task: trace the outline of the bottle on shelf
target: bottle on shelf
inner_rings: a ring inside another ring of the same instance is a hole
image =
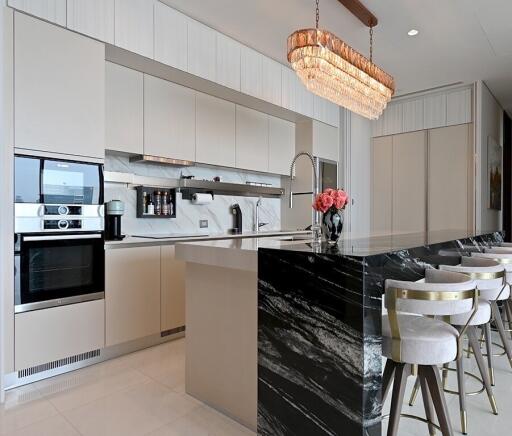
[[[160,191],[155,191],[155,214],[157,215],[161,215],[162,213],[162,196]]]
[[[143,210],[143,214],[147,214],[148,212],[148,204],[149,204],[147,192],[143,192],[143,198],[142,202]]]
[[[166,216],[170,215],[169,210],[168,193],[167,191],[163,191],[162,194],[162,215]]]
[[[147,214],[150,215],[154,215],[155,213],[155,207],[152,198],[151,194],[150,196],[149,194],[148,199]]]

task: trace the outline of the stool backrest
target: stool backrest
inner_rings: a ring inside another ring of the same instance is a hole
[[[478,290],[480,291],[480,297],[490,301],[497,300],[502,292],[506,283],[505,278],[506,272],[503,266],[494,259],[477,257],[462,256],[460,265],[440,265],[439,269],[443,271],[450,271],[465,274],[476,282]]]
[[[505,268],[506,272],[506,280],[509,285],[512,281],[512,249],[508,249],[504,247],[495,247],[491,248],[487,248],[483,253],[479,252],[472,253],[472,257],[492,259],[501,264]]]

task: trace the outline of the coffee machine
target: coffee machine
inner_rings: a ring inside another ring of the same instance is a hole
[[[105,204],[105,240],[121,240],[126,236],[121,234],[121,218],[124,213],[124,203],[120,200],[111,200]]]

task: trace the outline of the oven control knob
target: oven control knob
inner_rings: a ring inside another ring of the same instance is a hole
[[[68,229],[69,225],[69,222],[66,220],[59,220],[58,223],[58,228],[63,230]]]
[[[68,215],[69,213],[69,208],[66,206],[62,205],[58,207],[58,211],[59,215]]]

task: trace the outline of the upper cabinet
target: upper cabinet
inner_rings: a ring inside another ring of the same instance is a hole
[[[67,0],[67,27],[72,30],[92,37],[110,44],[114,44],[114,6],[115,0]]]
[[[121,66],[106,61],[106,149],[136,154],[143,154],[143,73]]]
[[[424,105],[422,99],[417,99],[413,100],[402,102],[403,110],[403,132],[411,132],[425,129],[424,128]]]
[[[339,140],[338,129],[334,127],[317,121],[312,121],[312,133],[313,155],[325,159],[334,161],[338,161]]]
[[[268,144],[269,140],[268,131],[268,116],[263,113],[237,105],[236,110],[236,167],[255,171],[268,172]]]
[[[144,56],[149,58],[153,58],[154,52],[153,42],[154,38],[154,18],[153,14],[154,0],[115,0],[115,45],[130,51]]]
[[[262,91],[261,98],[266,101],[276,105],[281,106],[282,96],[282,87],[281,64],[265,56],[262,56],[262,72],[261,76],[262,84]]]
[[[258,98],[262,98],[263,93],[262,70],[262,60],[263,56],[258,52],[247,47],[243,47],[241,54],[241,92],[248,95]]]
[[[429,95],[424,98],[424,129],[429,129],[434,128],[441,127],[446,125],[446,94],[436,94],[434,95]],[[397,133],[396,131],[391,133]]]
[[[448,93],[446,99],[447,108],[446,113],[447,118],[446,123],[447,126],[453,125],[470,123],[472,120],[472,96],[471,89],[467,88],[466,89],[458,90]]]
[[[269,116],[269,146],[268,167],[268,171],[276,174],[289,175],[291,162],[295,154],[295,124],[291,122],[271,116]]]
[[[197,93],[196,100],[196,158],[197,162],[230,167],[235,167],[235,104],[215,97],[200,93]]]
[[[339,127],[339,106],[319,96],[314,95],[313,99],[314,109],[314,118],[327,124]]]
[[[299,107],[297,95],[299,80],[296,74],[292,69],[283,66],[281,67],[282,81],[282,94],[281,103],[283,107],[292,111],[297,112]]]
[[[212,29],[194,20],[190,19],[188,23],[188,72],[195,75],[211,81],[216,81],[216,32]]]
[[[57,24],[62,26],[66,26],[66,0],[8,0],[7,4],[14,8],[43,19]]]
[[[105,141],[105,61],[104,44],[23,14],[16,13],[15,18],[14,94],[15,122],[15,147],[100,158],[104,157]]]
[[[234,40],[220,33],[216,32],[216,82],[222,85],[235,90],[240,91],[241,87],[241,44]]]
[[[156,2],[154,12],[154,56],[155,60],[186,72],[187,68],[188,44],[188,37],[187,32],[189,20],[187,16],[179,12],[160,2]]]
[[[195,161],[195,133],[196,129],[195,100],[195,91],[177,84],[144,74],[144,154],[186,160]]]

